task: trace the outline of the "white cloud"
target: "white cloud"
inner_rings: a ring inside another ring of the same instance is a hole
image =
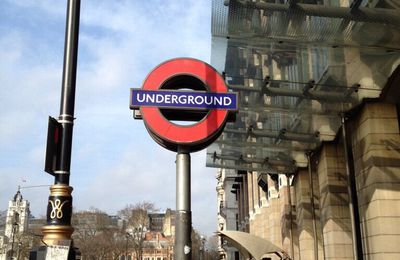
[[[10,5],[14,5],[20,8],[24,8],[22,10],[26,8],[35,8],[35,10],[40,10],[50,14],[59,16],[60,15],[65,15],[66,2],[65,1],[43,0],[6,0]]]

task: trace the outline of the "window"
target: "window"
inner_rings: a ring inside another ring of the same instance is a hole
[[[235,217],[236,219],[236,230],[239,230],[239,216],[237,213]]]
[[[400,129],[400,103],[398,103],[396,104],[397,110],[397,116],[399,127]]]

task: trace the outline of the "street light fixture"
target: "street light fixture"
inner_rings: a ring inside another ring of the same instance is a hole
[[[17,256],[17,260],[21,259],[20,258],[21,249],[22,245],[23,245],[21,241],[18,243]]]
[[[133,236],[128,232],[126,232],[125,237],[126,237],[126,241],[125,254],[125,260],[129,259],[128,258],[128,246],[129,238],[133,238]]]
[[[206,239],[205,237],[201,235],[200,238],[200,259],[203,260],[204,260],[205,246]]]
[[[18,224],[19,214],[16,212],[14,212],[13,222],[12,227],[12,239],[10,255],[10,259],[13,259],[14,257],[14,246],[15,238],[15,234],[19,225]]]

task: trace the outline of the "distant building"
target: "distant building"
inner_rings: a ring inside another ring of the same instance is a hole
[[[173,241],[172,237],[167,237],[161,233],[156,231],[152,231],[145,234],[144,246],[142,256],[142,260],[172,260],[173,254]]]
[[[83,237],[87,235],[97,234],[103,231],[109,229],[122,230],[124,225],[122,220],[117,216],[111,216],[103,212],[96,210],[88,210],[86,211],[82,211],[74,213],[72,219],[72,225],[75,230],[73,234],[73,238],[78,237]]]
[[[0,211],[0,234],[3,234],[5,229],[6,220],[7,214],[7,210],[2,210],[4,211]]]
[[[142,258],[144,260],[168,260],[173,259],[173,247],[175,236],[175,210],[167,209],[165,213],[149,213],[149,232],[146,233],[144,243],[144,248]]]
[[[131,239],[137,244],[141,244],[141,249],[135,248],[129,251],[126,258],[128,260],[135,260],[139,258],[139,250],[141,250],[141,260],[173,260],[173,248],[175,237],[175,210],[167,209],[165,213],[148,213],[148,220],[146,226],[142,227],[127,227],[127,233],[131,233]],[[124,254],[119,259],[125,260]],[[143,234],[142,238],[139,234]]]
[[[149,218],[149,229],[153,231],[163,232],[163,227],[165,216],[165,214],[163,213],[150,213],[148,214]]]
[[[122,228],[124,225],[124,221],[121,219],[122,218],[116,215],[111,215],[109,216],[111,223],[111,225],[116,226]]]
[[[217,214],[218,218],[218,231],[229,230],[239,230],[239,211],[237,198],[238,198],[237,190],[233,188],[237,181],[240,181],[241,176],[239,178],[234,170],[226,169],[220,169],[218,172],[216,177],[218,182],[216,187],[218,208]],[[238,250],[233,247],[228,245],[224,239],[221,236],[218,245],[218,250],[219,254],[222,259],[238,259],[234,257],[239,254]]]
[[[167,209],[165,213],[164,219],[163,222],[163,234],[166,236],[170,236],[174,237],[175,235],[175,211],[170,209]]]
[[[19,189],[13,198],[13,199],[9,201],[9,204],[5,220],[4,227],[4,235],[0,235],[0,260],[19,258],[20,245],[19,241],[23,233],[25,233],[28,229],[28,221],[30,214],[29,206],[29,202],[23,198],[21,193]]]

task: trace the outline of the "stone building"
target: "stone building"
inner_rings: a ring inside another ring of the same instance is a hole
[[[207,149],[207,166],[232,171],[233,175],[221,174],[218,180],[217,193],[220,210],[219,216],[222,259],[277,259],[281,258],[300,259],[399,259],[400,222],[400,136],[399,132],[400,82],[400,2],[390,0],[355,1],[341,0],[288,0],[212,0],[212,65],[224,74],[228,87],[239,94],[239,109],[234,123],[228,123],[220,138]],[[222,213],[228,200],[237,204],[237,226],[227,226],[234,221]],[[230,246],[236,247],[241,254],[231,255]],[[231,193],[237,196],[223,197]]]
[[[236,197],[238,194],[236,189],[232,189],[232,186],[237,185],[237,182],[240,182],[240,177],[237,176],[236,171],[229,169],[222,169],[218,171],[218,172],[216,177],[218,181],[216,191],[217,189],[217,201],[218,209],[217,213],[218,219],[218,231],[227,230],[239,230],[239,216],[238,203]],[[228,245],[223,239],[219,239],[219,254],[224,255],[229,259],[235,259],[235,255],[239,254],[238,250],[233,247]]]
[[[161,232],[154,231],[146,233],[142,257],[143,260],[173,260],[173,237],[167,237]]]
[[[170,236],[174,236],[175,234],[175,211],[168,208],[165,212],[166,213],[148,213],[149,223],[148,231],[149,230],[155,232],[160,232],[166,236],[168,237]]]
[[[19,189],[14,196],[9,202],[4,228],[4,235],[0,235],[0,260],[12,259],[16,259],[20,257],[21,244],[21,240],[22,236],[28,229],[28,222],[30,214],[29,206],[29,202],[23,198],[21,193]]]
[[[127,255],[121,255],[120,260],[135,260],[140,258],[143,260],[173,260],[173,248],[175,236],[175,210],[168,209],[164,212],[147,212],[147,219],[144,226],[127,226],[126,232],[127,234],[127,245],[133,245],[132,248],[127,246]]]
[[[167,209],[164,216],[162,221],[163,225],[163,234],[168,237],[169,236],[175,237],[175,211],[170,209]]]

